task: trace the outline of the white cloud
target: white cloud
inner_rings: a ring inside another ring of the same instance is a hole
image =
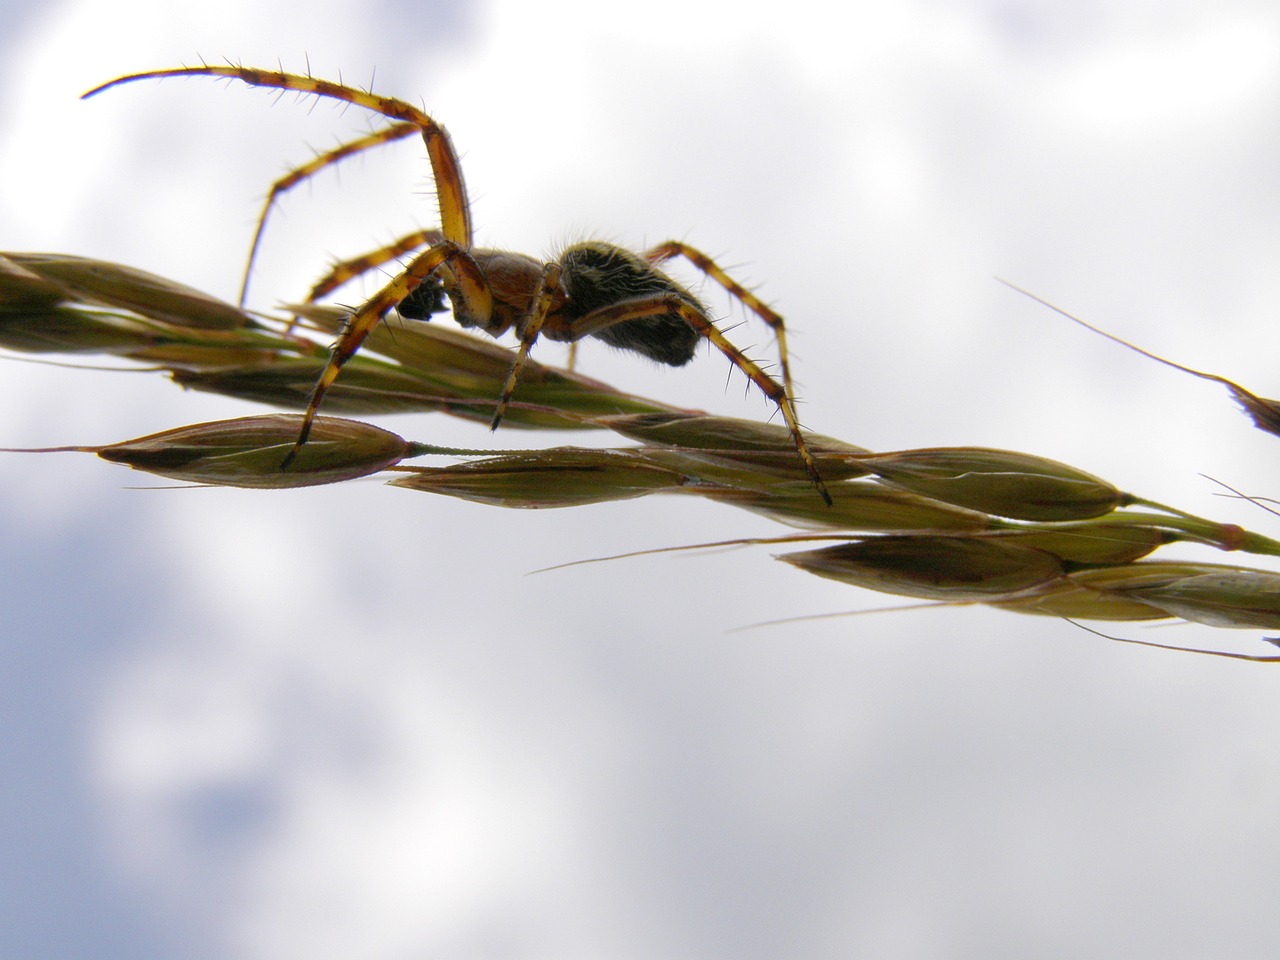
[[[82,595],[95,597],[75,636],[101,663],[84,728],[116,869],[129,878],[141,922],[208,956],[761,956],[944,952],[954,956],[1094,954],[1134,939],[1175,957],[1197,926],[1235,956],[1273,938],[1266,826],[1280,783],[1259,731],[1275,723],[1271,683],[1259,670],[1123,650],[1059,624],[961,609],[824,621],[726,635],[739,624],[885,602],[797,574],[758,551],[628,560],[525,577],[548,564],[647,547],[777,531],[765,522],[676,497],[568,512],[507,513],[364,483],[296,494],[118,491],[138,477],[92,462],[79,476],[90,517],[110,516],[58,565],[85,593],[54,582],[9,610],[15,636],[29,639]],[[543,253],[580,229],[634,244],[678,235],[738,263],[792,324],[807,419],[827,432],[883,448],[950,442],[1008,446],[1069,460],[1154,498],[1262,527],[1260,515],[1214,499],[1201,469],[1266,492],[1273,439],[1253,435],[1225,397],[1092,338],[996,287],[990,274],[1005,274],[1151,346],[1266,387],[1273,299],[1277,212],[1272,207],[1275,17],[1204,4],[1167,29],[1079,5],[855,4],[842,22],[821,5],[658,4],[621,16],[600,5],[492,3],[462,22],[395,5],[233,4],[171,12],[168,4],[76,2],[45,15],[6,60],[2,243],[107,255],[232,297],[259,200],[273,176],[365,123],[362,117],[198,80],[125,88],[84,105],[81,90],[121,72],[217,56],[344,74],[426,104],[454,133],[474,195],[481,240]],[[355,252],[433,215],[424,160],[408,145],[375,155],[288,197],[267,238],[258,296],[294,296],[331,254]],[[57,430],[56,442],[113,439],[227,413],[226,405],[166,388],[117,394],[109,384],[69,396],[66,379],[13,376],[0,383],[25,439]],[[729,390],[716,357],[670,372],[619,354],[586,350],[587,370],[630,389],[730,414],[767,416],[767,403]],[[416,439],[488,442],[467,424],[406,417],[388,426]],[[5,476],[5,499],[29,529],[40,491]],[[66,665],[14,658],[21,682]],[[1200,865],[1247,864],[1203,887]],[[1185,630],[1187,642],[1230,643],[1216,632]],[[1062,926],[1063,903],[1092,922]],[[18,567],[34,546],[9,544]],[[38,732],[46,715],[13,719]],[[538,442],[500,431],[494,443]],[[767,348],[763,331],[734,332]]]

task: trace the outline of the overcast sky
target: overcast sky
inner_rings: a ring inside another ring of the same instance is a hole
[[[1107,643],[1064,623],[965,609],[889,613],[730,632],[764,620],[882,606],[895,601],[803,575],[761,549],[643,558],[528,576],[550,564],[652,547],[785,532],[757,517],[674,496],[565,511],[502,511],[363,482],[310,491],[168,490],[89,456],[0,456],[0,723],[0,956],[127,958],[779,958],[1272,957],[1280,934],[1276,671]],[[1277,396],[1275,320],[1280,304],[1280,8],[1241,0],[772,3],[377,2],[45,0],[0,9],[0,249],[73,253],[126,262],[233,300],[261,196],[282,171],[367,126],[359,114],[198,79],[131,85],[84,103],[78,94],[121,73],[223,58],[346,78],[423,105],[448,126],[463,157],[480,242],[544,256],[583,235],[639,246],[678,237],[721,257],[787,317],[807,425],[877,450],[966,443],[1036,452],[1092,471],[1137,494],[1275,535],[1275,518],[1220,497],[1202,474],[1275,497],[1278,441],[1253,430],[1219,387],[1176,374],[1071,325],[993,281],[1001,275],[1155,351]],[[351,164],[287,198],[268,233],[252,296],[256,307],[298,298],[327,263],[435,221],[427,163],[411,140]],[[109,442],[256,408],[176,389],[160,377],[2,363],[0,447]],[[638,393],[734,416],[768,418],[771,409],[709,354],[676,371],[595,345],[580,355],[583,370]],[[385,425],[416,440],[467,445],[567,441],[423,417],[386,418]],[[1132,637],[1266,652],[1255,633],[1133,625]]]

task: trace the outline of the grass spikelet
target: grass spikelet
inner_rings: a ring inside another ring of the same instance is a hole
[[[158,341],[155,329],[130,316],[83,308],[41,303],[33,303],[24,308],[0,306],[0,347],[26,353],[46,353],[126,355],[151,349]]]
[[[1003,528],[988,534],[989,538],[1036,548],[1052,554],[1070,566],[1126,564],[1145,557],[1161,546],[1178,540],[1177,533],[1143,520],[1123,517],[1105,517],[1086,521],[1039,525],[1023,528]]]
[[[1084,620],[1134,622],[1171,619],[1170,612],[1123,593],[1092,589],[1077,583],[1071,578],[1064,579],[1045,585],[1024,597],[989,602],[992,607],[1010,612],[1056,617],[1072,620]]]
[[[369,336],[357,360],[367,352],[393,361],[397,369],[412,373],[433,393],[478,401],[473,407],[450,411],[488,423],[512,365],[513,353],[491,339],[473,336],[447,326],[406,320],[392,313]],[[587,419],[611,415],[682,412],[660,402],[627,394],[597,380],[569,371],[554,369],[527,359],[513,397],[513,406],[503,424],[556,429],[597,428]],[[344,322],[348,312],[326,305],[303,305],[290,308],[324,333],[337,334]]]
[[[1064,571],[1060,560],[1049,553],[1026,546],[977,538],[916,535],[912,536],[883,536],[812,550],[781,555],[778,559],[817,575],[869,589],[906,596],[957,603],[990,602],[1012,597],[1060,579]]]
[[[1026,601],[1003,604],[1004,608],[1081,619],[1164,619],[1174,617],[1211,626],[1269,630],[1280,628],[1280,574],[1263,570],[1197,562],[1144,560],[1140,562],[1068,572],[1062,583]]]
[[[647,445],[669,447],[701,462],[750,468],[753,473],[788,479],[807,479],[807,473],[796,460],[794,441],[788,429],[781,425],[726,417],[675,411],[618,416],[598,417],[595,422],[627,438],[641,441]],[[856,457],[872,451],[822,435],[808,434],[806,440],[822,475],[828,482],[868,475],[870,471],[856,462]]]
[[[1033,455],[976,447],[953,447],[910,450],[864,456],[858,461],[889,484],[955,505],[1003,517],[1032,521],[1066,521],[1088,519],[1109,513],[1126,502],[1126,495],[1105,481],[1062,463]]]
[[[628,499],[659,491],[680,488],[686,481],[682,475],[652,466],[630,451],[565,448],[531,452],[522,452],[444,467],[405,467],[401,476],[389,482],[394,486],[444,494],[466,500],[505,507],[528,508],[566,507]]]
[[[277,414],[195,424],[95,449],[100,458],[164,477],[195,483],[266,489],[280,489],[333,483],[374,474],[415,453],[415,448],[399,436],[366,423],[330,417],[317,417],[313,431],[314,442],[307,444],[287,471],[281,471],[281,461],[296,437],[300,421],[298,416]]]
[[[293,358],[269,363],[195,369],[178,368],[171,371],[171,380],[183,387],[291,409],[303,409],[324,361],[319,358]],[[445,393],[424,386],[421,380],[390,365],[369,358],[357,357],[350,362],[343,378],[334,385],[326,399],[327,408],[340,413],[378,414],[449,409],[450,403],[464,399],[460,395]]]
[[[1162,583],[1134,587],[1125,591],[1128,595],[1185,620],[1217,627],[1273,630],[1280,629],[1280,575],[1269,571],[1203,564],[1199,573],[1189,573]]]
[[[0,311],[16,304],[24,308],[34,308],[55,303],[66,298],[65,290],[60,285],[42,277],[38,273],[26,268],[10,257],[0,254]]]
[[[4,259],[45,281],[45,292],[60,291],[59,299],[91,305],[128,310],[168,324],[214,330],[233,330],[249,325],[252,321],[248,314],[218,299],[194,289],[134,268],[98,260],[58,254],[6,253]]]
[[[834,503],[829,507],[813,498],[812,488],[806,483],[790,482],[754,489],[737,486],[708,488],[700,493],[709,499],[739,507],[791,525],[813,529],[871,531],[918,531],[922,532],[977,531],[990,529],[996,521],[988,515],[875,483],[836,483],[828,486]]]

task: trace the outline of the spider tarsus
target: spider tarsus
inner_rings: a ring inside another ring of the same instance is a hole
[[[817,491],[823,500],[827,507],[833,507],[834,503],[833,499],[826,485],[819,476],[814,475],[813,481]]]
[[[294,443],[281,462],[280,468],[282,472],[287,471],[295,461],[305,442],[304,440],[300,439]]]
[[[299,455],[309,436],[313,424],[314,412],[309,410],[303,417],[303,422],[297,438],[281,462],[280,468],[282,472],[287,471]]]

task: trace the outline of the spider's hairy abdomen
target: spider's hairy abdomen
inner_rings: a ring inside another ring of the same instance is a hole
[[[661,295],[674,295],[705,317],[706,309],[690,292],[640,256],[616,245],[600,242],[584,242],[567,248],[560,258],[567,301],[562,311],[570,320],[585,316],[594,310],[634,300],[642,300]],[[611,345],[641,354],[659,362],[673,366],[683,365],[693,359],[700,336],[677,312],[628,320],[598,331],[592,335]]]

